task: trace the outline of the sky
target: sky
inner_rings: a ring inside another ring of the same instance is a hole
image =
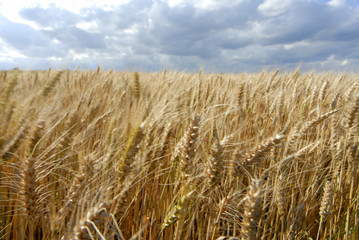
[[[164,69],[192,72],[201,69],[207,72],[255,72],[276,69],[290,70],[299,67],[304,70],[352,72],[359,73],[359,0],[177,0],[64,0],[60,1],[38,0],[0,0],[0,70],[11,69],[17,67],[21,69],[74,69],[78,67],[82,69],[95,69],[99,66],[104,69],[147,71],[160,71]]]

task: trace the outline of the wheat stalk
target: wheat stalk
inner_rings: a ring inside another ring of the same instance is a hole
[[[300,203],[296,209],[296,210],[293,223],[290,226],[286,240],[287,239],[294,240],[298,232],[298,230],[301,226],[303,217],[304,217],[304,204],[302,203]]]

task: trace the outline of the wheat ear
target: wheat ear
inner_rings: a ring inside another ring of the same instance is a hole
[[[358,96],[354,102],[353,102],[349,111],[346,118],[346,125],[349,129],[350,128],[352,127],[354,123],[357,118],[357,114],[359,110],[359,98]]]
[[[340,100],[341,96],[339,90],[335,95],[333,99],[330,104],[330,105],[333,110],[335,109],[337,105]]]
[[[272,87],[272,83],[274,79],[275,79],[279,72],[279,69],[277,69],[269,79],[267,83],[266,90],[267,94],[269,92],[271,87]]]
[[[238,90],[237,99],[237,105],[240,110],[242,110],[245,94],[245,84],[243,83],[241,83]]]
[[[67,150],[71,143],[73,134],[74,134],[74,129],[73,129],[75,125],[79,119],[79,116],[77,112],[73,112],[71,113],[70,113],[69,117],[66,122],[65,125],[66,132],[63,134],[66,134],[62,137],[57,146],[58,153],[62,152],[67,151]],[[58,156],[59,158],[62,156]],[[60,155],[62,155],[61,153]]]
[[[331,210],[334,192],[334,185],[331,181],[327,181],[325,184],[324,191],[324,195],[323,195],[320,207],[320,211],[321,221],[325,221],[330,214]]]
[[[188,193],[183,195],[180,199],[175,205],[171,211],[166,217],[164,222],[162,225],[161,229],[161,233],[167,228],[178,221],[180,217],[189,211],[189,207],[195,195],[195,191],[192,191]]]
[[[300,68],[298,67],[295,71],[292,76],[293,81],[296,82],[299,76]]]
[[[285,215],[287,209],[286,208],[287,199],[286,192],[286,183],[288,174],[286,170],[284,170],[283,173],[280,174],[278,179],[279,183],[276,184],[277,188],[276,197],[275,195],[278,209],[278,212],[280,216],[284,216],[284,213]]]
[[[25,214],[25,219],[27,223],[28,231],[28,239],[33,239],[35,234],[38,222],[41,215],[41,202],[43,198],[40,191],[41,191],[38,173],[37,168],[37,159],[33,151],[25,160],[23,169],[21,173],[21,197],[23,206],[23,210]],[[41,137],[42,125],[39,125],[35,131],[34,135],[30,144],[36,146],[36,145]]]
[[[223,155],[222,157],[223,152],[223,148],[219,141],[217,131],[215,134],[215,141],[212,146],[211,151],[212,155],[209,161],[208,173],[210,186],[214,187],[215,186],[221,183],[221,177],[223,170],[223,161],[222,163]]]
[[[180,168],[183,178],[186,179],[190,176],[190,170],[193,169],[189,166],[193,163],[192,162],[195,151],[195,146],[198,135],[200,117],[197,114],[192,121],[191,125],[181,140],[181,144],[180,147],[182,151],[181,152]]]
[[[262,199],[262,180],[252,179],[252,181],[247,194],[244,206],[243,220],[242,225],[241,233],[242,239],[247,240],[255,240],[256,238],[258,224],[261,213]]]
[[[312,94],[310,100],[310,106],[313,106],[316,100],[317,100],[318,92],[318,88],[319,87],[315,86],[312,91]]]
[[[349,89],[345,94],[345,100],[347,101],[351,101],[352,97],[353,94],[358,90],[359,86],[359,82],[357,79],[356,81]],[[356,95],[355,97],[357,97]]]
[[[52,79],[50,79],[50,80],[45,87],[42,92],[42,95],[44,98],[47,97],[52,90],[56,84],[60,79],[61,75],[62,75],[63,71],[59,71],[59,73],[58,71]]]
[[[2,106],[2,110],[6,109],[5,108],[5,107],[9,101],[9,98],[10,96],[17,84],[18,80],[16,76],[15,76],[11,78],[7,84],[1,96],[1,98],[0,105]]]
[[[39,210],[40,204],[39,194],[40,196],[39,190],[40,182],[39,184],[37,169],[36,171],[37,158],[36,146],[42,137],[43,135],[43,131],[45,122],[41,119],[36,126],[33,133],[28,145],[28,156],[24,163],[24,167],[21,174],[22,178],[22,190],[21,192],[23,200],[24,207],[24,211],[28,220],[29,221],[35,224],[35,220],[39,219]]]
[[[285,154],[287,154],[289,153],[292,146],[297,139],[302,137],[306,135],[307,131],[311,129],[313,127],[317,125],[321,122],[328,118],[335,113],[339,111],[339,109],[334,109],[336,110],[331,111],[320,116],[314,120],[306,122],[302,128],[300,129],[302,130],[297,131],[293,134],[289,136],[289,140],[287,142],[286,151],[285,149]]]
[[[8,160],[14,153],[19,147],[21,143],[24,139],[26,135],[28,132],[29,127],[27,126],[21,126],[17,133],[15,135],[13,139],[8,144],[4,146],[3,150],[1,153],[1,158],[5,160]]]
[[[264,157],[271,149],[271,148],[280,143],[282,139],[284,139],[285,136],[280,134],[277,134],[276,136],[264,143],[257,146],[256,147],[252,152],[247,154],[245,159],[244,161],[245,165],[252,165],[256,163]]]
[[[143,122],[141,125],[136,128],[134,132],[130,135],[130,139],[128,140],[127,145],[124,151],[123,155],[119,164],[119,168],[118,168],[120,176],[120,181],[122,181],[124,176],[129,172],[130,172],[133,161],[136,154],[139,150],[139,147],[138,147],[142,140],[144,136],[143,130],[144,126]]]
[[[90,155],[89,155],[85,157],[82,161],[81,159],[79,172],[75,175],[74,179],[69,189],[65,198],[65,202],[64,204],[59,211],[57,220],[56,224],[60,224],[62,223],[64,219],[68,218],[70,213],[74,210],[75,205],[78,203],[80,196],[81,193],[92,174],[94,162],[94,156]],[[68,227],[71,226],[72,222],[73,221],[68,221]]]
[[[323,102],[326,96],[328,89],[328,85],[329,85],[328,81],[325,81],[322,86],[319,92],[318,101],[319,103]]]
[[[111,203],[100,203],[98,206],[93,208],[89,211],[88,211],[86,216],[84,219],[80,220],[79,224],[74,228],[74,239],[77,240],[82,240],[95,239],[93,233],[96,233],[99,238],[103,240],[105,240],[105,238],[102,234],[99,228],[99,226],[105,223],[105,218],[111,216],[108,212],[109,207]]]
[[[285,107],[284,109],[284,102],[285,98],[284,91],[280,91],[280,92],[277,98],[276,105],[276,114],[278,115],[276,115],[278,119],[281,119],[283,115]]]
[[[31,137],[28,146],[28,156],[35,157],[37,156],[39,152],[38,144],[43,135],[43,133],[45,125],[45,121],[43,120],[39,120]]]
[[[136,72],[134,74],[133,83],[132,87],[133,93],[136,99],[138,99],[140,96],[140,89],[139,74],[140,73]]]
[[[320,216],[320,220],[318,232],[317,236],[317,240],[321,239],[320,238],[321,232],[323,225],[327,219],[331,212],[332,205],[334,192],[334,184],[330,181],[326,181],[324,188],[324,192],[321,203],[320,208],[320,213],[319,211]]]

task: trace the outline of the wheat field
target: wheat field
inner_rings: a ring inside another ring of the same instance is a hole
[[[153,73],[102,71],[57,71],[49,69],[48,71],[1,71],[0,79],[0,239],[150,239],[154,240],[175,239],[245,239],[359,239],[358,167],[359,163],[359,75],[345,73],[306,73],[301,71],[224,74],[189,73],[164,71]]]

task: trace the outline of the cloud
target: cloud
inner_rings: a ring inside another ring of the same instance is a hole
[[[35,30],[28,26],[23,24],[13,23],[9,21],[5,18],[0,15],[0,38],[5,42],[17,49],[21,50],[29,46],[43,46],[48,44],[49,40],[46,35],[41,32]]]
[[[17,24],[0,15],[0,38],[5,48],[0,48],[0,62],[5,62],[6,53],[11,50],[21,53],[24,57],[16,57],[12,60],[25,68],[33,68],[35,63],[42,67],[52,65],[66,67],[76,64],[90,68],[97,64],[105,67],[118,69],[137,68],[144,70],[159,70],[164,67],[180,70],[197,70],[201,67],[211,71],[260,71],[263,67],[274,66],[296,67],[300,63],[305,67],[315,66],[319,69],[333,67],[335,62],[341,69],[353,69],[359,72],[358,62],[359,56],[359,7],[350,0],[333,0],[329,1],[317,0],[245,0],[227,1],[202,0],[194,2],[189,0],[131,0],[117,5],[84,7],[75,12],[55,4],[29,6],[19,10],[19,16],[25,21]]]
[[[52,39],[55,39],[61,43],[65,47],[68,49],[84,49],[88,48],[93,49],[100,49],[106,47],[103,35],[98,33],[90,33],[80,29],[76,27],[63,27],[61,28],[57,28],[53,30],[42,31]]]
[[[23,19],[34,22],[40,28],[49,28],[47,29],[61,28],[69,26],[74,26],[81,18],[81,16],[75,14],[69,11],[56,7],[53,3],[47,8],[36,7],[30,8],[24,8],[20,10],[19,14]]]

